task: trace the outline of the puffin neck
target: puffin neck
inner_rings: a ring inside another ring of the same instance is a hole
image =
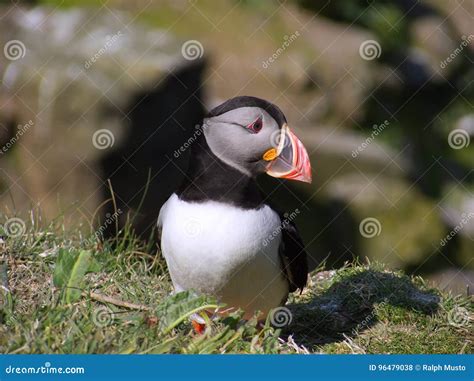
[[[263,198],[254,179],[225,163],[214,154],[207,143],[203,133],[192,145],[189,165],[183,181],[176,193],[181,200],[191,202],[196,202],[215,201],[234,205],[243,209],[258,209],[263,206]]]

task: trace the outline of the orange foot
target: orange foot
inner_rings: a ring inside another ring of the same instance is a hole
[[[197,322],[193,320],[192,319],[192,324],[194,329],[197,334],[203,334],[205,330],[205,324],[202,324]]]

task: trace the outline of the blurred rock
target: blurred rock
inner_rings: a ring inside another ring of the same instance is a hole
[[[461,270],[453,267],[435,273],[427,277],[427,279],[433,282],[442,290],[448,290],[455,294],[466,295],[469,291],[468,295],[472,295],[474,291],[474,271],[465,270]]]
[[[443,194],[441,208],[443,217],[450,230],[444,238],[442,246],[453,247],[453,256],[452,261],[457,264],[462,268],[474,269],[474,187],[468,185],[458,184],[453,184],[446,187]]]
[[[354,26],[349,26],[311,15],[307,15],[300,12],[305,28],[302,33],[307,45],[315,51],[314,55],[305,67],[308,72],[317,74],[317,82],[328,98],[332,121],[345,123],[349,121],[360,120],[364,115],[364,109],[362,105],[367,97],[367,91],[374,82],[374,71],[369,69],[369,62],[361,58],[359,51],[362,42],[376,38],[368,32]]]
[[[451,71],[455,69],[457,65],[446,65],[443,69],[442,63],[455,49],[459,43],[452,36],[452,30],[444,23],[442,17],[426,17],[416,20],[411,24],[410,29],[412,41],[411,55],[416,55],[424,64],[431,75],[431,80],[436,81],[444,81]]]
[[[387,133],[390,127],[389,123],[385,125],[381,124],[373,128],[372,132],[368,131],[366,135],[329,125],[316,128],[302,127],[296,126],[296,130],[308,149],[316,174],[313,180],[318,188],[326,186],[330,180],[334,178],[335,174],[340,175],[351,173],[378,173],[383,172],[387,175],[398,177],[404,176],[410,169],[410,162],[402,155],[398,155],[394,149],[381,142],[382,134]]]
[[[14,157],[16,172],[2,173],[3,181],[9,183],[10,192],[2,192],[1,203],[8,206],[10,194],[17,200],[16,204],[26,209],[39,203],[48,221],[64,212],[72,223],[80,215],[90,219],[104,200],[110,197],[106,181],[110,177],[118,208],[122,210],[121,218],[127,218],[127,212],[136,212],[150,174],[149,193],[143,206],[152,210],[148,200],[163,200],[179,173],[177,168],[186,166],[183,162],[185,155],[173,165],[163,168],[174,150],[179,147],[202,117],[201,91],[202,52],[189,52],[197,55],[184,59],[182,52],[182,44],[168,32],[144,27],[134,23],[126,14],[80,10],[56,11],[45,8],[22,9],[13,7],[3,21],[0,33],[2,46],[11,45],[10,57],[6,54],[1,56],[2,93],[10,96],[9,101],[15,103],[15,122],[21,126],[27,126],[19,141],[0,160],[6,160],[6,156]],[[156,219],[157,210],[138,220],[142,231]],[[166,186],[159,187],[155,178],[159,171],[169,181]],[[130,183],[135,183],[134,193],[130,194]]]
[[[354,175],[339,176],[330,183],[327,190],[329,198],[345,202],[356,223],[355,229],[358,229],[360,234],[354,250],[362,256],[388,264],[395,268],[402,268],[413,265],[421,264],[430,256],[436,254],[436,247],[445,234],[444,226],[436,210],[436,204],[425,197],[415,188],[401,178],[389,177],[385,174],[352,174]]]
[[[424,2],[434,7],[445,15],[449,15],[449,24],[456,31],[459,36],[468,36],[474,34],[474,28],[472,20],[474,16],[474,0],[453,1],[455,0],[448,1],[444,0],[424,0]],[[474,52],[474,44],[470,44],[469,49]]]

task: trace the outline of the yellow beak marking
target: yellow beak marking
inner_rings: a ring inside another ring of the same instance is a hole
[[[263,160],[267,161],[271,161],[278,157],[277,150],[278,149],[272,148],[265,152],[263,156]]]

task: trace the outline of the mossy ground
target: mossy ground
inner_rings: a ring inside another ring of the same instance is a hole
[[[156,246],[145,245],[128,233],[123,233],[121,239],[99,243],[94,236],[84,237],[52,226],[47,229],[31,228],[18,238],[4,238],[0,246],[0,260],[2,284],[2,309],[0,313],[0,353],[377,353],[473,353],[472,319],[473,315],[472,299],[464,296],[454,296],[429,287],[420,277],[414,278],[390,271],[380,264],[350,264],[338,270],[324,271],[320,269],[312,274],[309,286],[302,294],[292,296],[287,305],[291,314],[291,324],[275,330],[269,321],[262,327],[255,321],[241,322],[238,314],[214,322],[204,335],[195,335],[186,316],[191,309],[197,310],[210,301],[203,299],[170,299],[171,286],[164,262]],[[71,253],[88,250],[94,265],[78,282],[81,293],[73,303],[63,297],[68,290],[54,285],[53,277],[61,249]],[[146,311],[117,306],[115,301],[124,301],[147,307]],[[102,302],[90,296],[90,292],[113,298],[113,303]],[[174,324],[161,324],[170,317]]]

